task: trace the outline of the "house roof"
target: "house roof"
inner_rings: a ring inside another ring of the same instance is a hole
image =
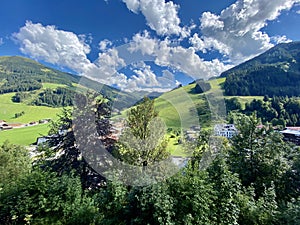
[[[300,127],[286,127],[287,130],[291,130],[300,131]]]
[[[297,136],[300,136],[300,131],[296,130],[295,130],[285,129],[287,130],[280,131],[280,133],[285,134],[289,134]]]
[[[217,131],[237,131],[236,126],[235,128],[234,124],[216,124],[214,128],[216,132]]]

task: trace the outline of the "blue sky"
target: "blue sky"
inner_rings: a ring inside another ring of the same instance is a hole
[[[32,58],[47,65],[77,74],[86,76],[127,91],[140,90],[168,90],[181,83],[185,84],[194,79],[202,78],[206,79],[218,75],[229,68],[255,56],[267,50],[278,43],[300,40],[300,0],[187,0],[183,1],[149,0],[49,0],[2,0],[0,11],[0,55],[19,55]]]

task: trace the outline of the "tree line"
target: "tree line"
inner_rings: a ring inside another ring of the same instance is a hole
[[[222,73],[220,77],[226,77],[226,80],[224,84],[224,90],[226,95],[235,96],[261,96],[265,95],[274,96],[299,96],[300,94],[299,90],[300,84],[299,56],[300,48],[300,42],[291,42],[289,43],[282,43],[275,46],[264,53],[245,62]]]
[[[9,75],[8,77],[7,75],[6,81],[0,87],[0,94],[8,93],[13,92],[21,92],[37,90],[42,88],[42,86],[41,82],[38,81],[33,79],[29,79],[26,77],[21,76],[23,75]]]
[[[47,88],[43,92],[39,93],[37,98],[33,101],[32,100],[32,104],[39,106],[41,105],[53,107],[60,107],[73,106],[73,100],[75,96],[75,94],[80,94],[72,90],[65,88],[61,87],[57,87],[55,90]]]
[[[300,224],[300,155],[299,148],[283,141],[280,134],[270,129],[258,128],[259,120],[254,114],[248,115],[236,112],[234,120],[239,132],[233,139],[219,139],[218,152],[211,142],[211,134],[203,131],[193,145],[192,156],[187,165],[173,176],[161,178],[159,182],[146,186],[129,185],[117,180],[108,180],[92,168],[80,152],[80,136],[75,138],[76,126],[80,125],[89,134],[93,134],[90,121],[95,121],[97,139],[101,139],[108,151],[121,161],[144,168],[170,156],[165,149],[165,141],[157,114],[153,106],[153,101],[146,99],[127,113],[126,130],[120,140],[136,137],[134,142],[119,142],[110,138],[110,103],[102,99],[81,97],[76,104],[80,109],[73,113],[65,108],[57,121],[52,123],[50,133],[53,137],[47,145],[40,146],[40,155],[32,164],[27,151],[21,147],[7,143],[0,147],[0,220],[1,224],[133,224],[261,224]],[[155,140],[157,144],[152,147],[142,146],[148,139]],[[214,151],[211,162],[204,166],[205,156]],[[90,136],[83,140],[88,147],[94,139]],[[71,123],[75,120],[76,124]]]
[[[297,97],[289,97],[275,96],[271,98],[264,96],[263,100],[258,99],[254,99],[250,102],[245,104],[245,109],[242,109],[242,105],[236,97],[228,99],[225,99],[226,106],[228,112],[235,111],[241,112],[249,115],[255,112],[257,116],[261,121],[261,123],[269,123],[275,126],[280,126],[283,128],[286,126],[300,126],[300,99]]]
[[[300,94],[299,89],[300,85],[299,76],[300,76],[299,72],[285,72],[284,68],[280,68],[273,66],[264,66],[256,68],[251,67],[251,71],[241,75],[237,74],[229,74],[226,78],[224,85],[224,91],[226,95],[233,96],[261,96],[265,95],[274,96],[299,96]]]
[[[66,88],[60,87],[55,88],[57,89],[52,89],[48,88],[44,90],[37,95],[35,93],[31,92],[18,92],[12,97],[12,101],[18,103],[27,101],[28,104],[40,106],[57,107],[63,107],[72,106],[74,105],[73,101],[75,97],[75,95],[79,95],[81,94],[77,92]]]

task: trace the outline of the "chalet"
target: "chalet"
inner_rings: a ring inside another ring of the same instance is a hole
[[[39,124],[43,124],[48,123],[52,120],[50,119],[42,119],[38,121]]]
[[[286,141],[294,143],[297,145],[300,145],[300,129],[298,129],[295,127],[289,127],[288,129],[288,127],[284,130],[279,132],[284,136],[283,139],[285,141]]]
[[[300,127],[286,127],[285,129],[289,130],[300,131]]]
[[[235,126],[233,125],[235,124],[216,124],[214,127],[214,133],[216,136],[220,136],[228,138],[232,138],[233,136],[237,134],[237,130]]]
[[[202,127],[198,126],[194,125],[195,126],[191,126],[189,130],[186,130],[184,131],[184,135],[187,141],[196,141],[199,136],[201,128]]]
[[[38,137],[36,143],[36,145],[43,145],[49,141],[50,139],[50,137],[44,136],[42,137]]]
[[[109,138],[116,140],[118,140],[120,136],[122,133],[122,132],[125,128],[125,122],[122,120],[118,120],[120,121],[116,121],[112,122],[112,125],[110,130],[111,134]]]
[[[201,130],[201,126],[199,125],[194,125],[190,127],[191,130],[196,131],[200,131]]]

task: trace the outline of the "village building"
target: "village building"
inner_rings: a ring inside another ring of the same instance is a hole
[[[216,136],[220,136],[228,138],[231,138],[237,134],[237,130],[235,126],[233,125],[235,124],[216,124],[214,127],[214,133]]]
[[[118,140],[120,136],[122,133],[122,132],[125,128],[125,121],[121,119],[117,120],[119,121],[113,121],[112,124],[110,131],[112,133],[108,136],[111,138],[115,140]]]
[[[173,163],[180,168],[183,168],[187,166],[188,164],[189,159],[190,161],[190,157],[185,157],[175,156],[171,156],[172,163]]]
[[[300,145],[300,127],[286,127],[286,129],[282,131],[279,132],[283,135],[283,140],[286,141],[294,143],[297,145]]]
[[[8,130],[14,128],[6,122],[7,121],[1,120],[0,121],[0,130]]]

